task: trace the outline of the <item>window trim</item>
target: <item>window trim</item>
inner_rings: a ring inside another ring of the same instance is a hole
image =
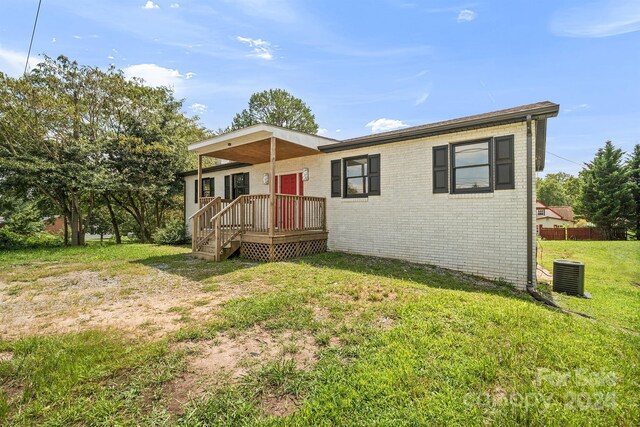
[[[369,155],[361,155],[344,158],[342,159],[342,163],[343,185],[342,183],[343,198],[364,198],[369,197],[369,181],[368,183],[369,175]],[[363,158],[366,162],[367,168],[367,174],[361,176],[347,177],[347,165],[348,161],[353,160],[362,160]],[[353,179],[356,178],[363,178],[364,191],[363,193],[349,194],[347,190],[348,188],[348,179]]]
[[[450,194],[462,194],[485,193],[491,193],[494,191],[493,178],[493,145],[494,137],[490,138],[486,138],[469,141],[450,143],[450,185]],[[488,166],[489,170],[488,187],[460,189],[456,188],[456,173],[457,169],[462,169],[475,167],[479,167],[482,166]],[[455,167],[455,147],[474,144],[478,144],[480,143],[486,143],[488,147],[488,154],[487,163]]]

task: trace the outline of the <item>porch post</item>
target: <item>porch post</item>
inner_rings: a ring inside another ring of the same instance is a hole
[[[198,210],[201,206],[201,200],[200,202],[202,191],[202,158],[203,156],[199,154],[198,157],[198,178],[197,176],[198,181],[196,186],[197,190]]]
[[[269,182],[270,188],[269,211],[269,236],[273,237],[275,233],[275,227],[276,223],[275,218],[275,192],[276,178],[275,173],[276,151],[276,138],[272,135],[270,142],[270,177]]]

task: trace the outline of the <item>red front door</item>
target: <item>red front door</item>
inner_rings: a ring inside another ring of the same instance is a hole
[[[277,228],[282,229],[294,229],[303,226],[303,208],[300,202],[293,198],[284,198],[279,201],[276,206],[276,217]],[[289,195],[304,195],[303,188],[302,174],[298,173],[293,174],[279,175],[277,182],[278,184],[277,193]],[[298,220],[296,225],[296,216]]]

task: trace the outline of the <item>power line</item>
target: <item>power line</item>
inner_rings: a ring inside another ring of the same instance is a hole
[[[40,10],[41,6],[42,0],[39,0],[38,5],[37,12],[36,14],[29,46],[28,52],[25,65],[24,73],[26,76],[31,51],[38,20]]]
[[[558,155],[550,152],[549,151],[545,151],[549,154],[556,157],[561,159],[575,164],[579,166],[584,166],[584,164],[583,163],[579,163],[561,156]]]

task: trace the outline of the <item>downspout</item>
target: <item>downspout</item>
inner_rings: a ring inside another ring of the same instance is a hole
[[[527,166],[526,170],[527,172],[527,212],[526,210],[527,218],[526,226],[527,234],[527,288],[534,288],[533,265],[533,225],[532,221],[533,203],[533,166],[532,168],[533,158],[532,151],[533,147],[532,126],[532,119],[531,115],[527,115],[526,120],[526,124],[527,128],[526,147],[527,152],[526,156]]]
[[[527,281],[526,290],[533,298],[555,308],[565,311],[554,301],[543,296],[538,293],[535,288],[536,281],[535,280],[533,264],[535,260],[533,253],[533,229],[534,225],[533,220],[533,146],[532,123],[532,119],[531,115],[527,115],[526,119],[527,133],[526,142],[527,180],[526,184],[527,188],[527,208],[526,212],[527,218],[526,224],[527,240]]]

